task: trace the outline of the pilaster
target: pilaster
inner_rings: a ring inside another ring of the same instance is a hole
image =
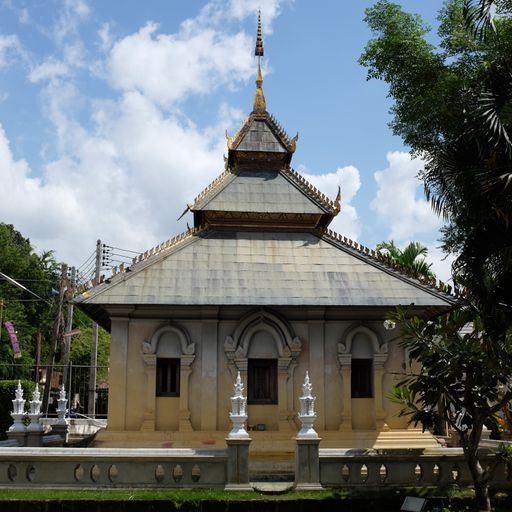
[[[202,320],[201,366],[201,430],[206,431],[213,431],[217,429],[217,417],[218,413],[217,409],[218,383],[218,357],[217,353],[218,349],[218,321],[214,319]]]
[[[108,404],[108,430],[126,430],[127,389],[128,362],[129,320],[127,317],[112,317],[111,322],[110,366],[109,371],[109,378],[110,388]]]
[[[323,319],[308,320],[309,334],[309,362],[308,366],[311,379],[315,384],[316,396],[317,396],[316,407],[317,418],[316,422],[317,428],[321,431],[325,429],[325,379],[324,326],[325,323]]]

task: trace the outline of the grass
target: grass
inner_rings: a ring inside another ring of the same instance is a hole
[[[349,497],[349,493],[334,490],[316,491],[291,491],[284,494],[272,495],[255,492],[235,491],[228,491],[212,489],[88,489],[77,490],[57,489],[14,489],[0,489],[0,500],[46,501],[51,500],[68,500],[72,501],[81,500],[92,500],[96,501],[111,500],[123,501],[140,500],[152,501],[157,500],[172,501],[176,503],[190,502],[195,503],[202,501],[237,501],[260,500],[293,500],[314,499],[318,500]]]
[[[435,488],[384,488],[372,491],[366,488],[356,489],[329,489],[318,491],[297,491],[293,490],[280,494],[273,494],[245,491],[225,491],[221,489],[127,489],[64,489],[4,488],[0,489],[0,500],[13,500],[36,501],[61,500],[75,501],[80,500],[116,500],[120,501],[143,500],[151,501],[158,500],[166,500],[176,502],[225,501],[284,500],[315,500],[359,498],[394,497],[398,495],[409,495],[421,497],[438,497],[468,499],[474,498],[474,492],[470,489],[462,489],[455,486],[443,489]]]

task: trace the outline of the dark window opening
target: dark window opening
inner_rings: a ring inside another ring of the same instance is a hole
[[[277,404],[277,359],[248,359],[248,404]]]
[[[179,396],[180,390],[180,358],[174,358],[170,359],[157,358],[156,379],[156,396]]]
[[[352,359],[351,368],[351,394],[352,398],[373,398],[373,363],[372,359]]]

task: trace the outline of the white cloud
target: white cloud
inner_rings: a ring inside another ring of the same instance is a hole
[[[419,235],[431,232],[441,226],[441,220],[434,214],[429,203],[423,198],[422,185],[417,176],[424,163],[419,159],[412,159],[408,153],[402,152],[388,152],[387,159],[389,164],[388,168],[374,173],[374,177],[377,183],[377,191],[376,196],[371,202],[370,207],[377,215],[379,222],[386,225],[389,229],[388,239],[392,239],[398,242],[413,239]]]
[[[67,75],[69,73],[69,69],[67,65],[63,62],[53,57],[49,57],[47,60],[31,69],[29,75],[29,80],[34,83],[46,80],[50,80]]]
[[[330,225],[331,229],[352,239],[357,240],[361,231],[361,226],[356,209],[350,203],[358,191],[361,185],[360,175],[358,169],[353,166],[347,166],[342,168],[338,168],[335,172],[318,175],[303,173],[305,177],[317,188],[323,193],[334,199],[340,186],[341,191],[341,210]]]
[[[282,1],[276,0],[230,0],[229,12],[232,17],[239,19],[243,19],[249,16],[256,16],[257,12],[261,10],[262,30],[265,33],[272,33],[272,21],[280,14]]]
[[[194,32],[186,31],[174,35],[158,34],[158,26],[152,23],[148,23],[137,32],[118,41],[113,46],[108,63],[108,71],[111,84],[122,91],[139,91],[158,104],[168,106],[193,94],[207,94],[220,85],[231,86],[250,77],[255,70],[251,54],[252,39],[243,32],[231,35],[209,29]]]
[[[176,219],[199,192],[223,170],[222,154],[226,152],[225,130],[236,128],[242,120],[243,113],[225,103],[220,105],[216,120],[198,128],[178,107],[179,102],[195,94],[210,94],[217,86],[233,87],[253,75],[255,70],[252,54],[254,36],[241,31],[230,32],[225,20],[234,17],[230,5],[213,0],[206,7],[220,15],[206,20],[204,8],[199,16],[182,24],[177,34],[161,34],[156,25],[148,23],[137,32],[115,41],[108,25],[103,25],[98,34],[102,51],[108,52],[103,61],[86,62],[88,56],[79,34],[80,24],[91,16],[86,1],[65,0],[61,14],[49,35],[57,45],[57,52],[31,67],[29,77],[33,83],[42,84],[41,95],[44,113],[54,126],[55,155],[42,168],[36,179],[26,161],[13,159],[7,135],[0,128],[0,179],[9,190],[8,198],[0,202],[0,219],[12,223],[32,240],[38,250],[55,249],[58,258],[72,265],[81,262],[94,248],[97,237],[115,246],[142,251],[185,229],[189,216],[178,223]],[[107,77],[119,92],[111,99],[89,99],[82,94],[78,75],[73,72],[76,67],[96,71],[95,78]],[[277,6],[269,15],[269,24],[278,11]],[[278,0],[267,4],[278,6]]]
[[[53,29],[54,36],[57,42],[63,42],[70,37],[75,37],[77,33],[79,24],[88,18],[90,13],[90,9],[86,1],[82,0],[63,0],[60,15]]]
[[[428,249],[427,261],[432,263],[432,269],[438,279],[446,283],[450,280],[450,284],[454,284],[451,281],[451,266],[455,258],[453,255],[445,255],[439,247],[439,243],[423,243]]]
[[[101,27],[97,32],[99,39],[99,45],[101,50],[105,52],[110,50],[112,46],[113,42],[111,31],[111,23],[104,23]]]
[[[0,68],[9,66],[11,64],[16,60],[16,58],[23,54],[23,51],[17,35],[10,35],[0,35]]]

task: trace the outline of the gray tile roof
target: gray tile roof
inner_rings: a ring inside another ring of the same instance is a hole
[[[116,275],[109,284],[104,283],[84,293],[76,302],[93,305],[121,304],[156,305],[240,305],[381,306],[410,305],[447,307],[451,302],[442,293],[397,274],[354,250],[340,246],[333,242],[310,233],[266,232],[222,232],[206,231],[133,266],[132,271]]]
[[[253,120],[249,128],[242,138],[237,148],[238,151],[252,151],[275,152],[285,153],[287,151],[285,148],[274,134],[266,121],[262,120]]]
[[[241,170],[230,179],[228,178],[214,193],[207,196],[204,201],[199,201],[194,206],[194,210],[238,211],[253,212],[286,213],[301,213],[324,214],[327,210],[322,208],[307,195],[297,187],[279,171],[261,170]]]

